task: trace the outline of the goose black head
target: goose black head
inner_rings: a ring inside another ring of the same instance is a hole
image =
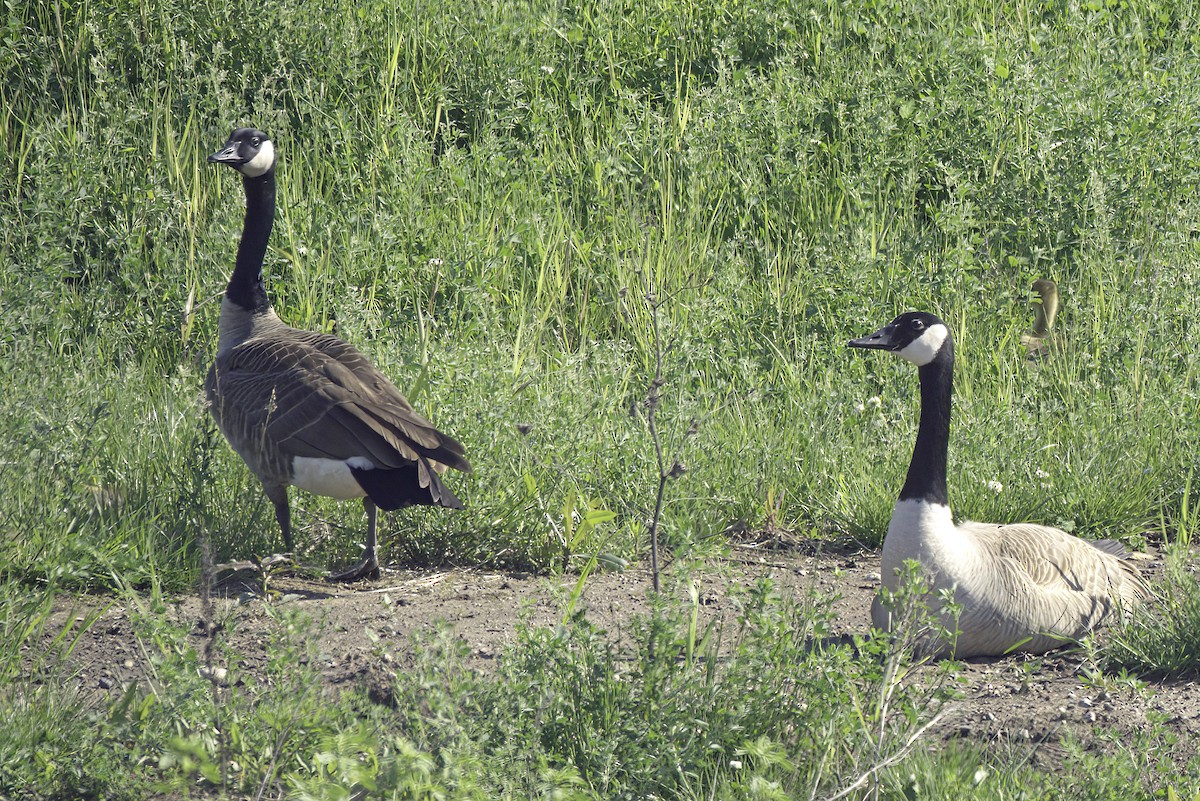
[[[938,316],[924,312],[907,312],[898,316],[890,323],[871,334],[848,342],[848,347],[889,351],[920,367],[933,362],[944,350],[949,352],[952,347],[952,338],[948,327]]]
[[[231,134],[222,148],[208,157],[208,162],[227,164],[250,178],[257,178],[271,171],[275,164],[275,156],[273,144],[268,135],[260,130],[249,128],[236,128]]]
[[[1057,285],[1053,280],[1041,278],[1034,281],[1032,285],[1032,290],[1039,295],[1043,299],[1050,295],[1057,297]]]

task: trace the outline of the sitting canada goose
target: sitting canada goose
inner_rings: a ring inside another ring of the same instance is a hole
[[[1058,288],[1055,282],[1049,279],[1038,279],[1033,282],[1032,289],[1039,297],[1039,302],[1032,303],[1035,317],[1032,329],[1021,337],[1021,342],[1027,349],[1027,358],[1034,360],[1046,358],[1055,346],[1052,337],[1052,331],[1059,304]]]
[[[954,355],[953,340],[946,324],[933,314],[908,312],[868,336],[848,342],[849,347],[886,350],[918,366],[921,403],[919,426],[910,466],[883,543],[882,574],[884,586],[894,592],[898,587],[898,570],[907,559],[918,562],[930,583],[929,606],[937,611],[939,590],[952,590],[954,603],[961,608],[955,641],[925,644],[931,654],[958,657],[1001,655],[1013,651],[1041,653],[1077,639],[1100,624],[1117,608],[1128,608],[1144,597],[1145,589],[1123,546],[1111,541],[1088,542],[1051,527],[1022,523],[1006,525],[966,522],[955,525],[947,500],[947,464]],[[877,598],[871,611],[875,627],[890,631],[891,613]],[[943,617],[943,622],[953,631],[953,621]]]
[[[275,213],[275,155],[272,141],[262,131],[239,127],[208,161],[230,165],[242,174],[247,203],[244,225],[234,268],[220,310],[218,353],[206,379],[206,392],[212,414],[225,437],[259,479],[273,505],[286,547],[293,547],[287,486],[340,499],[362,497],[369,522],[363,560],[354,568],[330,579],[347,580],[378,576],[376,507],[392,510],[415,504],[462,508],[460,501],[438,477],[448,467],[470,471],[461,444],[438,430],[414,410],[398,389],[355,348],[334,336],[295,329],[283,323],[272,308],[262,282],[262,268]]]

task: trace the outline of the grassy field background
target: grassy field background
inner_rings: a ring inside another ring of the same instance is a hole
[[[878,544],[903,475],[915,427],[916,379],[905,365],[845,351],[844,343],[913,308],[945,316],[959,342],[949,493],[958,513],[981,519],[1033,520],[1130,542],[1190,540],[1194,527],[1200,333],[1195,303],[1200,251],[1200,13],[1193,3],[766,0],[491,2],[292,0],[252,7],[193,0],[54,2],[9,5],[0,34],[0,452],[0,560],[8,620],[27,637],[52,593],[83,588],[181,591],[195,585],[204,546],[220,561],[279,549],[269,503],[203,411],[201,390],[243,213],[239,181],[204,162],[235,124],[262,127],[277,141],[281,203],[266,267],[269,292],[287,323],[335,332],[362,347],[439,426],[464,442],[476,472],[452,478],[467,511],[394,515],[382,531],[389,558],[417,565],[470,564],[552,571],[577,568],[588,553],[641,560],[659,472],[643,406],[656,365],[653,304],[660,324],[664,381],[658,421],[669,458],[687,467],[667,488],[662,541],[678,559],[721,550],[729,530],[772,528]],[[292,501],[303,560],[325,565],[357,553],[362,509],[299,495]],[[1030,322],[1028,285],[1039,276],[1061,284],[1063,352],[1037,366],[1025,362],[1018,338]],[[753,798],[713,774],[701,789]]]

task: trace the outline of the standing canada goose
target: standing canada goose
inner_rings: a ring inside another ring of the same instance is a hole
[[[1035,317],[1031,331],[1021,336],[1021,343],[1027,348],[1027,358],[1033,360],[1042,359],[1049,355],[1054,346],[1052,331],[1059,304],[1058,288],[1055,282],[1049,279],[1038,279],[1033,282],[1032,291],[1038,295],[1040,302],[1032,303]]]
[[[205,384],[211,411],[222,433],[260,481],[273,505],[286,547],[293,548],[287,488],[291,484],[312,493],[340,499],[362,497],[369,522],[363,561],[347,572],[329,576],[334,581],[378,576],[377,507],[392,511],[412,504],[462,508],[462,503],[438,478],[447,467],[470,471],[461,443],[437,430],[411,406],[399,390],[356,349],[335,336],[295,329],[283,323],[273,310],[263,285],[262,268],[275,213],[275,155],[272,141],[262,131],[239,127],[208,161],[231,166],[241,173],[246,196],[246,215],[235,264],[220,310],[218,352]]]
[[[943,321],[930,313],[908,312],[868,336],[848,342],[849,347],[889,351],[919,367],[921,407],[918,432],[910,466],[883,543],[882,574],[884,586],[893,592],[898,589],[898,570],[907,559],[918,562],[930,583],[929,606],[939,610],[938,591],[953,590],[953,603],[961,608],[956,640],[926,644],[926,650],[936,655],[958,657],[1002,655],[1014,650],[1041,653],[1081,638],[1118,608],[1129,608],[1144,597],[1145,589],[1123,546],[1111,541],[1088,542],[1051,527],[1022,523],[1006,525],[969,522],[954,524],[948,503],[947,470],[954,350],[951,333]],[[875,627],[890,631],[892,614],[877,598],[871,611]],[[942,620],[953,631],[953,619]]]

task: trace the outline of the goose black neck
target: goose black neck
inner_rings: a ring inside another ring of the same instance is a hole
[[[917,438],[906,480],[900,495],[900,500],[923,500],[948,506],[947,475],[953,364],[953,349],[947,344],[933,361],[919,368],[921,407]]]
[[[226,299],[250,312],[265,312],[271,308],[263,283],[262,268],[274,219],[276,190],[274,168],[255,178],[243,176],[243,182],[246,195],[246,211],[242,236],[239,244],[235,266],[226,291]]]

